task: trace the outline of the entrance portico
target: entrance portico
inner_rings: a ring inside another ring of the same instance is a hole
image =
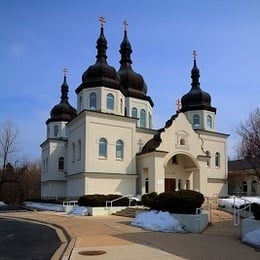
[[[164,191],[168,192],[169,191],[175,191],[185,189],[200,190],[199,183],[200,183],[199,166],[192,156],[188,154],[180,153],[178,154],[174,154],[170,155],[166,158],[166,162],[164,166]]]
[[[140,176],[140,192],[141,194],[153,192],[161,193],[162,192],[175,191],[184,189],[188,189],[192,190],[201,191],[202,188],[200,184],[203,178],[201,178],[201,171],[199,161],[194,158],[191,154],[183,152],[175,153],[156,152],[142,155],[139,155],[139,158],[142,163],[141,167],[137,170],[141,173]]]

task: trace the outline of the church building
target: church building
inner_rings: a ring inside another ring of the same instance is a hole
[[[147,95],[147,86],[142,76],[133,70],[131,57],[132,49],[125,27],[123,38],[120,47],[120,67],[118,71],[108,64],[106,55],[107,43],[104,33],[104,22],[101,18],[101,28],[97,43],[96,63],[89,66],[82,76],[82,82],[75,90],[77,97],[77,109],[70,105],[68,95],[67,75],[65,70],[64,80],[61,86],[61,96],[60,103],[51,108],[50,117],[46,122],[47,139],[41,144],[42,154],[41,198],[61,198],[76,199],[85,194],[140,194],[188,189],[199,191],[207,197],[211,197],[215,194],[227,194],[227,134],[216,132],[216,108],[211,105],[211,96],[200,88],[200,72],[197,66],[196,53],[194,52],[193,66],[191,72],[191,89],[182,96],[177,112],[159,129],[152,129],[153,108],[154,104],[151,97]]]

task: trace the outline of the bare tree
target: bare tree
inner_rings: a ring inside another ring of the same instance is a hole
[[[260,108],[256,108],[253,112],[251,112],[248,118],[237,127],[235,131],[240,136],[240,140],[237,146],[237,155],[239,159],[245,159],[250,167],[246,170],[249,174],[257,177],[258,181],[260,181]]]
[[[2,187],[5,182],[15,182],[19,176],[16,176],[16,178],[7,178],[10,176],[15,177],[9,173],[13,172],[14,168],[11,162],[13,154],[14,155],[17,151],[18,153],[18,130],[11,122],[7,121],[5,123],[1,123],[0,126],[0,162],[1,166],[0,171],[0,197],[1,195],[1,191]],[[22,168],[21,171],[22,173]]]
[[[12,200],[16,203],[20,203],[26,200],[34,198],[40,198],[41,184],[41,162],[40,160],[36,160],[34,161],[27,161],[26,164],[26,172],[25,170],[21,176],[20,174],[19,183],[16,184],[16,189],[12,191],[15,193],[15,200]]]
[[[0,200],[3,200],[9,203],[13,203],[18,204],[27,199],[40,197],[40,180],[41,164],[40,160],[30,161],[25,156],[21,157],[19,153],[18,145],[19,131],[11,122],[7,121],[7,122],[0,124]]]

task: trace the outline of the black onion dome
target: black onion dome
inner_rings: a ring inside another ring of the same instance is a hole
[[[76,117],[77,113],[76,109],[72,107],[69,103],[68,98],[68,93],[69,89],[68,85],[66,81],[66,76],[64,76],[64,80],[62,85],[61,86],[61,99],[60,103],[54,106],[51,111],[50,114],[51,117],[48,119],[46,123],[52,122],[55,121],[65,121],[69,122],[70,121],[74,118]]]
[[[121,57],[120,64],[121,64],[120,68],[118,72],[119,75],[121,80],[121,84],[126,92],[126,96],[137,98],[141,99],[148,100],[153,107],[153,103],[150,97],[146,95],[147,93],[147,86],[143,78],[140,74],[135,72],[132,68],[131,64],[132,64],[131,56],[132,50],[131,45],[128,39],[126,30],[124,30],[124,37],[122,43],[121,41],[120,50]]]
[[[107,59],[106,51],[107,47],[107,41],[104,35],[104,30],[101,26],[101,30],[99,38],[98,38],[96,44],[97,42],[96,49],[97,47],[96,63],[93,65],[89,66],[87,70],[82,74],[82,83],[76,90],[77,95],[81,90],[85,88],[89,88],[103,86],[115,89],[119,89],[122,90],[122,88],[120,84],[120,78],[115,68],[109,65],[108,66]]]
[[[216,112],[216,108],[211,106],[211,96],[200,88],[200,81],[199,83],[200,72],[198,68],[196,63],[196,59],[194,57],[194,63],[193,67],[191,71],[191,75],[192,81],[191,85],[192,87],[190,91],[181,98],[181,101],[182,107],[180,111],[183,112],[197,110],[206,110],[214,112]]]

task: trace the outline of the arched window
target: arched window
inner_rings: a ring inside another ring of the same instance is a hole
[[[120,102],[120,113],[123,114],[123,99],[121,97]]]
[[[178,190],[181,190],[182,188],[182,180],[180,178],[178,181]]]
[[[72,146],[72,162],[75,162],[75,151],[76,153],[75,148],[75,143],[73,143]]]
[[[207,167],[210,167],[210,161],[211,157],[210,156],[210,152],[208,151],[206,151],[207,161]]]
[[[116,158],[121,159],[123,159],[124,153],[124,144],[122,140],[117,140],[116,145]]]
[[[91,92],[89,96],[89,106],[91,110],[93,110],[97,108],[97,94],[95,92]]]
[[[106,158],[107,156],[107,140],[105,138],[101,138],[99,141],[99,157],[103,157]]]
[[[253,195],[257,193],[257,181],[252,181],[251,184],[251,191]]]
[[[181,138],[180,141],[180,145],[185,145],[185,139]]]
[[[59,126],[58,125],[54,125],[54,137],[58,137],[59,131]]]
[[[148,193],[149,191],[149,179],[147,178],[145,178],[145,193]]]
[[[186,180],[186,185],[185,183],[186,187],[186,190],[190,190],[190,180]]]
[[[243,182],[242,183],[242,191],[243,195],[247,195],[247,189],[248,191],[247,186],[247,182],[245,181]]]
[[[58,169],[59,171],[63,171],[64,169],[64,157],[60,157],[58,161]]]
[[[43,159],[42,162],[42,171],[45,172],[45,159]]]
[[[152,126],[152,116],[150,112],[149,113],[149,127],[151,130]]]
[[[82,111],[83,107],[83,103],[82,96],[80,96],[79,99],[79,111]]]
[[[78,160],[81,160],[81,140],[78,140]]]
[[[107,109],[112,110],[114,110],[114,97],[110,92],[107,96]]]
[[[135,118],[137,118],[137,109],[138,108],[134,107],[132,109],[132,115],[131,116]]]
[[[46,163],[44,158],[43,160],[43,173],[47,172],[46,171]]]
[[[218,152],[216,152],[215,157],[215,165],[216,167],[220,167],[220,153]]]
[[[143,109],[141,109],[140,114],[140,127],[141,127],[145,128],[146,126],[146,111]]]
[[[47,138],[51,137],[50,136],[50,127],[48,125],[47,130]]]
[[[48,162],[48,158],[46,158],[46,172],[48,172],[48,166],[49,166]]]
[[[194,128],[199,128],[200,126],[200,116],[198,114],[194,114],[196,115],[193,115],[193,124]]]
[[[207,128],[212,129],[213,126],[212,121],[212,117],[213,116],[209,115],[207,117]]]

